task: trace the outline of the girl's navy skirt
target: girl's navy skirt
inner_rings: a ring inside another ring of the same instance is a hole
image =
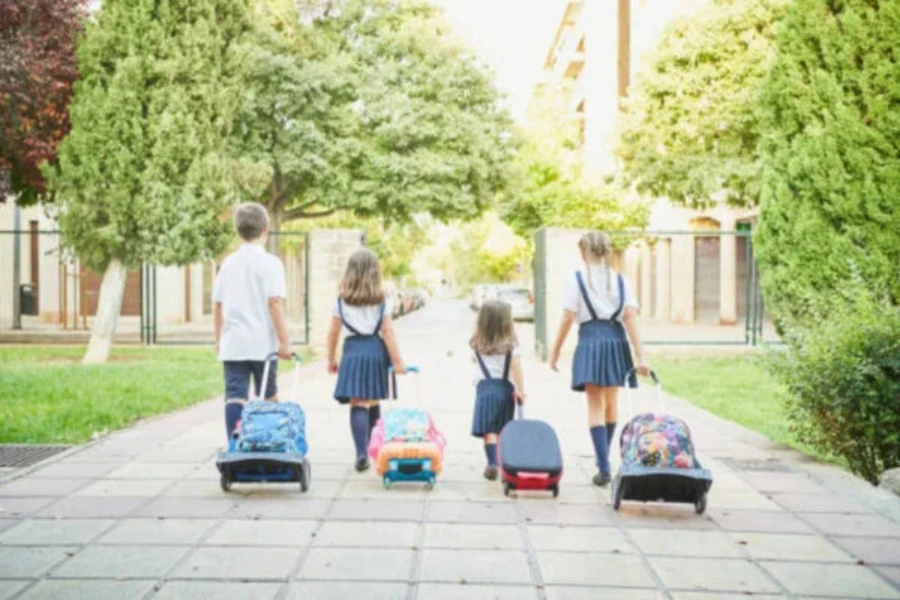
[[[388,376],[390,360],[385,344],[379,335],[354,335],[345,338],[334,396],[339,403],[346,404],[350,399],[379,400],[388,398]]]
[[[475,408],[473,417],[472,436],[481,437],[487,434],[499,434],[505,425],[514,418],[514,400],[512,396],[515,387],[508,380],[494,379],[484,379],[479,382],[477,387]]]
[[[605,387],[617,387],[625,385],[625,377],[634,366],[626,333],[622,323],[614,320],[591,320],[580,324],[578,342],[575,352],[572,370],[572,389],[576,391],[584,391],[587,384]],[[636,377],[633,373],[627,384],[631,387],[637,387]]]

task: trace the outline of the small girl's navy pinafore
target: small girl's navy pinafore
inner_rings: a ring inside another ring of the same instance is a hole
[[[592,318],[580,325],[578,341],[573,361],[572,374],[572,390],[584,392],[586,383],[604,387],[618,387],[623,385],[627,374],[634,367],[629,343],[623,323],[617,320],[624,306],[624,282],[621,273],[617,278],[619,297],[619,306],[609,319],[599,319],[590,301],[581,273],[577,271],[576,276],[581,295]],[[633,373],[628,382],[630,387],[637,387],[636,377]]]
[[[503,427],[514,418],[514,386],[509,380],[512,352],[507,353],[502,378],[492,378],[489,371],[480,354],[476,352],[475,356],[485,378],[478,382],[476,393],[476,402],[473,418],[472,435],[476,437],[482,437],[487,434],[499,434]]]
[[[352,334],[345,338],[334,396],[337,401],[343,404],[348,403],[351,398],[367,400],[380,400],[388,398],[388,377],[390,358],[383,340],[379,334],[385,311],[385,305],[381,304],[379,318],[372,334],[363,334],[348,324],[344,318],[342,300],[338,299],[338,312],[342,323]]]

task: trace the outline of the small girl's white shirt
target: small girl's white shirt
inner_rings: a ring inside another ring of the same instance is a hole
[[[498,379],[502,378],[506,358],[506,354],[494,354],[490,355],[481,355],[486,367],[492,378]],[[479,365],[474,351],[471,358],[475,368],[475,375],[473,379],[473,384],[477,386],[479,382],[485,379],[484,374]],[[512,356],[516,357],[520,356],[520,349],[517,347],[512,350]],[[512,377],[510,372],[509,380],[512,382]]]
[[[369,335],[373,333],[377,324],[381,310],[381,304],[354,306],[348,305],[345,301],[342,304],[344,323],[342,326],[343,335],[347,336],[354,335],[352,331],[347,328],[346,324],[350,325],[363,335]],[[338,301],[336,300],[332,308],[332,315],[339,318]],[[384,313],[386,317],[391,315],[391,305],[386,301]]]
[[[585,287],[598,319],[609,319],[615,312],[619,305],[619,295],[616,271],[598,265],[589,267],[589,272],[581,271]],[[591,320],[591,314],[582,296],[575,273],[567,281],[563,292],[562,307],[574,313],[579,324]],[[628,279],[623,277],[625,301],[617,320],[622,322],[626,308],[639,308],[633,287]],[[589,276],[592,285],[589,285]]]

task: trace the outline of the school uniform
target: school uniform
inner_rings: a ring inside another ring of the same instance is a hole
[[[476,437],[483,437],[487,434],[499,434],[503,427],[514,418],[514,402],[513,395],[515,388],[509,378],[511,362],[514,355],[519,353],[516,349],[505,354],[487,355],[482,355],[476,352],[475,357],[479,370],[479,374],[476,378],[476,399],[473,417],[472,435]]]
[[[563,298],[563,308],[574,312],[579,325],[578,341],[573,361],[571,388],[576,391],[584,391],[587,384],[605,387],[618,387],[624,385],[626,376],[634,366],[629,343],[623,322],[624,309],[638,307],[633,290],[623,276],[605,268],[592,268],[588,273],[576,272],[568,283]],[[633,373],[628,382],[629,387],[637,387],[636,378]],[[607,276],[613,282],[612,286],[608,285]],[[587,277],[591,277],[589,286]]]
[[[342,299],[338,299],[331,314],[341,319],[344,336],[343,349],[334,396],[339,403],[346,404],[351,398],[366,400],[381,400],[388,398],[388,374],[391,363],[386,346],[380,334],[384,316],[387,311],[386,304],[375,305],[355,306],[346,304]]]

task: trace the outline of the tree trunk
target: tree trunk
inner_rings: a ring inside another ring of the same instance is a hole
[[[107,267],[100,287],[96,313],[91,335],[86,352],[83,359],[83,364],[98,364],[107,362],[122,305],[127,271],[122,263],[117,259],[112,259]]]

